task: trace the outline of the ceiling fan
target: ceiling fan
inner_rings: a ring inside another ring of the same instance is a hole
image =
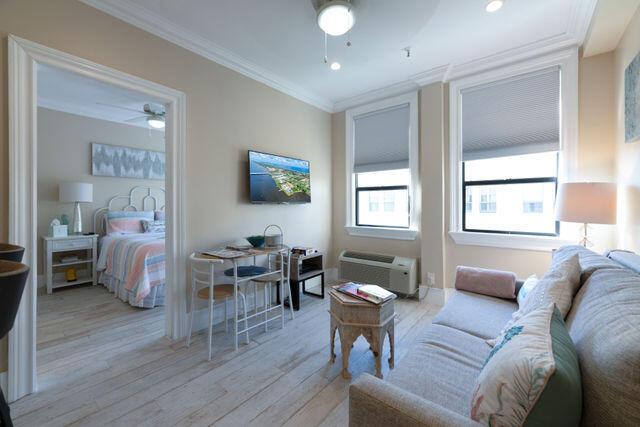
[[[146,121],[151,128],[158,129],[163,129],[165,126],[165,113],[164,108],[160,105],[148,103],[144,105],[142,110],[134,109],[115,105],[97,102],[97,104],[108,106],[113,108],[117,108],[144,114],[140,116],[134,117],[124,121],[130,123],[135,122]]]

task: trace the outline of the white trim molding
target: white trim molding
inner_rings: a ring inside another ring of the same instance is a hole
[[[419,108],[417,90],[355,108],[346,111],[345,128],[346,201],[345,229],[351,235],[406,240],[415,240],[419,231],[419,223],[421,204],[421,192],[419,168]],[[354,146],[354,129],[353,122],[355,117],[359,115],[409,103],[410,118],[409,133],[409,163],[411,184],[409,195],[411,199],[409,229],[403,229],[376,227],[368,227],[356,226],[355,211],[355,183],[353,178]]]
[[[562,238],[540,238],[536,236],[498,235],[491,233],[472,233],[463,231],[461,214],[462,200],[462,184],[461,95],[461,90],[554,66],[559,66],[561,70],[560,96],[561,102],[560,161],[559,165],[558,182],[569,181],[576,173],[578,134],[578,46],[573,46],[552,53],[451,81],[450,86],[450,190],[450,235],[457,244],[504,247],[521,249],[548,250],[558,247],[559,242],[564,242]],[[561,236],[565,234],[561,227]]]
[[[127,89],[142,93],[167,104],[165,137],[167,161],[166,200],[166,210],[168,214],[166,256],[166,273],[167,281],[165,317],[167,335],[173,339],[184,337],[186,330],[186,265],[185,240],[186,236],[185,185],[186,99],[184,93],[71,55],[9,34],[8,41],[9,99],[9,241],[25,247],[24,262],[32,268],[13,327],[9,334],[8,400],[12,401],[36,391],[36,350],[37,242],[37,92],[37,64],[44,64],[59,68]]]

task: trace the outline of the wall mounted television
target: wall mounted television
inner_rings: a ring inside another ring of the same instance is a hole
[[[256,203],[290,204],[295,203],[311,203],[310,182],[310,165],[309,161],[248,150],[249,166],[249,179],[250,201]]]

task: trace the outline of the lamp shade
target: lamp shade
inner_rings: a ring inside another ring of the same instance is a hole
[[[93,185],[89,183],[69,182],[64,182],[59,185],[59,201],[63,203],[67,203],[84,202],[88,203],[93,202]]]
[[[564,183],[559,185],[558,192],[556,199],[556,206],[555,215],[557,220],[561,221],[583,223],[612,224],[616,224],[617,206],[617,189],[616,184],[612,183],[598,182],[582,182],[580,183]]]

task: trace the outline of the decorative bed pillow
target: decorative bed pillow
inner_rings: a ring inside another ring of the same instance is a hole
[[[154,212],[154,219],[156,220],[165,221],[165,211],[161,211],[157,210],[155,211]]]
[[[499,338],[499,344],[494,347],[476,381],[476,386],[471,402],[471,418],[486,425],[497,426],[540,426],[556,425],[569,426],[579,426],[582,407],[582,396],[579,364],[575,348],[558,309],[553,303],[535,310],[522,317]]]
[[[535,274],[528,277],[520,288],[517,294],[517,302],[520,307],[524,305],[524,301],[533,288],[537,285],[539,281],[538,277]]]
[[[555,303],[564,319],[567,315],[571,307],[573,298],[580,285],[580,278],[581,270],[577,253],[561,262],[552,265],[543,278],[539,280],[537,285],[527,294],[522,305],[520,305],[518,311],[514,312],[511,319],[501,331],[501,335],[515,323],[520,318],[530,312],[538,308],[543,307],[551,303]],[[488,344],[493,346],[497,343],[497,338],[492,340],[487,340]]]
[[[106,217],[107,219],[106,234],[125,234],[142,233],[143,231],[142,220],[153,220],[154,216],[153,211],[109,211]]]
[[[456,270],[455,287],[457,289],[500,298],[511,299],[515,299],[516,275],[512,272],[478,268],[463,266],[457,266]]]
[[[163,220],[142,220],[142,224],[144,232],[147,233],[156,233],[160,232],[164,233],[165,231],[165,221]]]

